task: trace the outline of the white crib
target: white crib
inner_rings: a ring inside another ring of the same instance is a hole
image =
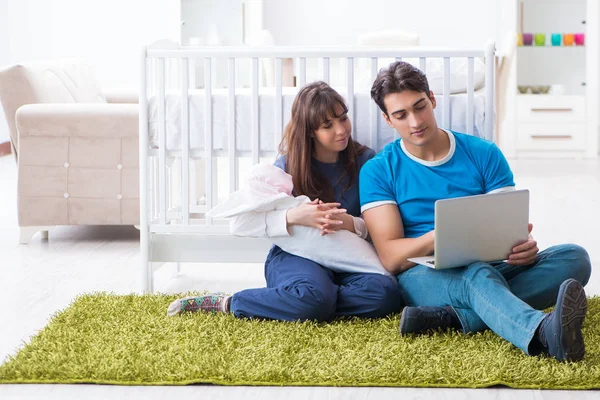
[[[222,197],[236,190],[248,167],[264,159],[274,160],[296,91],[305,84],[318,79],[329,83],[347,99],[355,139],[378,150],[395,138],[394,133],[384,122],[376,105],[370,100],[369,87],[359,83],[358,79],[373,81],[380,67],[395,59],[409,60],[427,73],[431,60],[438,60],[440,89],[434,90],[438,104],[436,115],[440,127],[449,128],[494,140],[494,43],[489,43],[480,50],[457,50],[418,48],[399,48],[197,47],[182,47],[172,42],[162,41],[144,48],[141,57],[140,122],[140,238],[142,291],[153,292],[154,271],[165,263],[174,263],[177,271],[181,262],[263,263],[271,244],[265,239],[235,237],[230,234],[227,221],[212,219],[204,216]],[[295,60],[296,87],[284,87],[282,77],[284,64],[291,59]],[[455,93],[457,74],[452,74],[456,59],[466,62],[463,93]],[[260,87],[260,75],[262,65],[268,65],[264,70],[274,76],[274,87]],[[204,87],[199,89],[194,86],[195,65],[204,65]],[[226,64],[226,86],[216,86],[215,69]],[[476,62],[483,64],[483,88],[476,91]],[[236,87],[236,81],[248,65],[249,87]],[[317,62],[316,77],[306,65]],[[430,83],[437,78],[428,76]]]

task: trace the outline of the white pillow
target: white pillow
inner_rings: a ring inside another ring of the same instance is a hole
[[[372,244],[353,233],[346,230],[342,230],[322,236],[320,229],[303,226],[291,226],[289,230],[290,236],[281,236],[268,238],[283,250],[291,254],[308,259],[336,272],[355,273],[376,273],[385,275],[390,277],[396,282],[395,278],[383,267]]]
[[[467,93],[468,62],[467,59],[462,57],[450,58],[450,94]],[[440,96],[443,94],[444,82],[444,58],[426,58],[426,74],[430,89],[433,91],[435,96]],[[366,59],[359,59],[358,67],[357,80],[355,90],[359,92],[365,92],[369,93],[373,83],[370,66]],[[485,64],[478,58],[474,58],[474,71],[473,78],[475,91],[481,89],[485,83]],[[378,62],[378,69],[389,66],[395,60],[391,58],[381,58]],[[420,69],[420,58],[404,58],[403,61],[407,62]]]
[[[450,94],[467,93],[468,60],[465,58],[450,58]],[[444,80],[444,58],[427,58],[426,65],[426,74],[430,89],[434,92],[434,95],[438,96],[443,94]],[[474,58],[474,70],[473,72],[474,90],[478,90],[482,88],[485,82],[485,64],[478,58]],[[405,61],[410,63],[420,69],[420,63],[419,59],[406,59]]]
[[[346,230],[342,230],[322,236],[320,229],[303,226],[292,226],[288,228],[289,236],[267,237],[270,241],[288,253],[311,260],[325,267],[337,272],[360,273],[376,273],[385,275],[396,281],[394,277],[383,267],[372,244],[357,235]],[[231,194],[227,200],[219,204],[209,211],[206,215],[215,218],[229,218],[248,213],[265,213],[269,211],[293,208],[301,204],[311,202],[307,196],[291,197],[293,188],[292,177],[279,168],[269,164],[257,164],[251,170],[247,181],[242,189]],[[259,219],[263,224],[265,219]]]

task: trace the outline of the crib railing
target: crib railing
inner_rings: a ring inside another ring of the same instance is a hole
[[[457,50],[414,48],[381,48],[199,47],[181,47],[171,42],[158,42],[142,50],[141,59],[140,118],[140,198],[142,258],[153,262],[152,255],[144,254],[151,246],[150,235],[196,234],[205,235],[226,235],[230,232],[225,221],[216,221],[204,214],[218,202],[219,184],[226,183],[229,193],[238,189],[242,172],[241,160],[245,158],[251,165],[259,162],[264,157],[275,158],[284,127],[283,65],[284,59],[295,58],[297,87],[307,84],[307,60],[318,60],[321,72],[319,79],[330,83],[332,76],[331,58],[345,60],[345,94],[352,123],[356,127],[355,92],[355,60],[370,59],[370,76],[373,81],[378,73],[380,59],[419,59],[419,66],[426,74],[427,58],[442,58],[444,68],[442,126],[450,126],[451,109],[450,104],[451,58],[466,58],[468,63],[467,82],[466,133],[474,133],[474,62],[477,57],[485,60],[485,109],[484,138],[494,141],[494,46],[492,42],[480,50]],[[250,59],[250,122],[251,150],[245,153],[239,150],[236,135],[236,76],[239,60]],[[274,127],[273,149],[261,150],[259,107],[260,72],[259,67],[261,59],[274,62],[274,111],[271,122]],[[204,65],[204,132],[203,149],[192,149],[190,145],[191,130],[190,117],[190,90],[195,78],[195,65]],[[213,76],[219,65],[215,60],[227,60],[227,131],[213,131]],[[181,149],[167,149],[167,130],[166,95],[173,92],[180,94]],[[377,149],[381,127],[380,111],[372,101],[370,106],[368,145]],[[149,139],[149,101],[152,97],[157,100],[158,126],[158,141],[151,146]],[[227,135],[227,149],[214,149],[214,135]],[[219,163],[226,166],[227,174],[222,178],[218,172]],[[198,172],[204,175],[204,188],[198,188]],[[143,278],[148,281],[148,272],[147,268]],[[223,261],[237,258],[224,256]]]

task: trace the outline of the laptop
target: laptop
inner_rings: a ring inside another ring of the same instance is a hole
[[[478,261],[490,262],[506,260],[515,245],[528,240],[529,206],[529,190],[517,190],[513,191],[438,200],[435,204],[434,256],[410,258],[407,260],[436,269],[445,269],[465,266]]]

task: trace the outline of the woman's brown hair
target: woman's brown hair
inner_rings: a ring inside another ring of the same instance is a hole
[[[286,172],[292,176],[295,195],[306,195],[312,200],[318,198],[325,202],[335,202],[335,198],[333,188],[326,178],[317,170],[313,168],[314,139],[313,134],[324,123],[333,118],[338,118],[349,110],[348,109],[343,98],[325,82],[319,81],[307,85],[299,91],[293,103],[290,122],[286,126],[279,150],[281,154],[286,156]],[[345,191],[357,182],[358,172],[358,157],[368,148],[350,139],[346,148],[339,155],[343,169],[338,182],[339,183],[345,175],[349,176]]]

